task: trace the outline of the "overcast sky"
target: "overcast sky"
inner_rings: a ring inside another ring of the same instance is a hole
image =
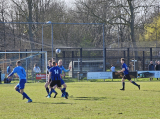
[[[75,0],[63,0],[65,1],[67,5],[72,6]]]

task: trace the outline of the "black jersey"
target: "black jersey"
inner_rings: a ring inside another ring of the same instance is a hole
[[[47,66],[47,74],[49,74],[49,70],[53,67],[51,65],[51,67]]]

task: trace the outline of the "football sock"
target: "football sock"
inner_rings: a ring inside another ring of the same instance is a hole
[[[16,89],[16,91],[20,93],[20,89],[18,89],[20,88]]]
[[[139,85],[137,84],[136,84],[133,80],[132,82],[133,84],[137,86]]]
[[[63,95],[66,95],[66,92],[62,89],[61,91]]]
[[[51,89],[51,90],[48,95],[51,96],[52,93],[54,89]]]
[[[122,82],[122,86],[124,90],[125,88],[125,82]]]
[[[62,88],[61,92],[64,93],[65,92]]]
[[[61,89],[65,92],[66,90],[66,88]]]
[[[29,99],[30,99],[26,93],[24,91],[22,95],[26,98]]]
[[[57,93],[53,88],[52,91],[53,93]]]
[[[46,90],[49,95],[49,88],[47,86]]]

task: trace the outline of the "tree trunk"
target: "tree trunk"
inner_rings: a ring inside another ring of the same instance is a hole
[[[132,0],[128,0],[129,2],[129,4],[131,16],[130,19],[131,17],[130,26],[131,34],[131,38],[133,46],[133,47],[135,50],[137,46],[136,43],[134,31],[134,18],[135,20],[134,15],[134,8],[132,2]],[[134,55],[135,55],[134,59],[137,60],[138,58],[138,51],[134,51]],[[139,70],[136,68],[138,68],[138,64],[136,62],[135,70]]]
[[[5,28],[5,23],[3,25],[3,29],[4,41],[4,50],[7,48],[6,43],[6,38],[5,31],[6,33]],[[5,22],[4,18],[4,10],[3,7],[1,11],[2,11],[1,15],[2,13],[2,21]]]

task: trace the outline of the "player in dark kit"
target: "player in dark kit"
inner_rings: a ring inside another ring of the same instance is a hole
[[[49,71],[52,67],[52,61],[50,59],[48,62],[47,70],[47,74],[49,74]],[[45,87],[47,92],[48,95],[49,93],[49,88],[48,87],[51,82],[51,79],[47,79],[50,80],[45,83]],[[52,89],[55,94],[54,97],[55,98],[58,93],[53,89]],[[47,94],[46,98],[48,96]]]
[[[127,65],[123,62],[125,62],[125,59],[123,58],[121,58],[122,70],[120,71],[118,71],[118,73],[123,72],[124,74],[123,78],[122,79],[122,87],[123,85],[122,89],[119,90],[125,90],[125,79],[127,79],[132,83],[138,87],[140,91],[140,85],[139,85],[133,81],[131,80],[128,69]]]
[[[51,79],[50,87],[51,89],[50,93],[48,94],[48,98],[50,98],[52,93],[54,89],[53,88],[56,84],[57,86],[57,88],[59,88],[65,96],[66,100],[67,99],[67,95],[66,95],[65,91],[62,90],[61,86],[61,82],[60,78],[61,80],[60,76],[61,72],[60,68],[57,67],[55,62],[53,62],[53,67],[49,70],[49,74],[48,79]]]

